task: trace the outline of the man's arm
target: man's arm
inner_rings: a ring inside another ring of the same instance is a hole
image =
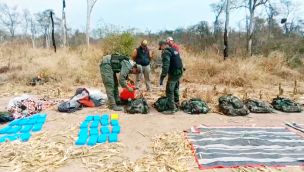
[[[132,60],[135,60],[137,56],[137,49],[134,49],[134,50],[131,57],[132,57]]]
[[[163,62],[162,66],[162,70],[161,77],[164,78],[166,77],[169,71],[170,63],[170,55],[171,55],[169,51],[165,50],[164,51],[162,54],[162,64]]]
[[[128,74],[129,74],[132,67],[130,63],[128,61],[124,60],[121,63],[122,68],[121,69],[119,79],[119,84],[120,84],[122,88],[127,88],[127,82]]]

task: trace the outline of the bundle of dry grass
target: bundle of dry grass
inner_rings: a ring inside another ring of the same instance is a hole
[[[109,144],[99,145],[92,147],[78,147],[74,146],[75,139],[71,136],[73,129],[68,132],[62,132],[55,135],[51,135],[47,132],[34,135],[29,142],[24,143],[16,142],[2,144],[0,148],[1,154],[0,165],[0,169],[3,169],[7,171],[51,171],[56,168],[61,167],[67,164],[70,160],[75,159],[83,160],[82,161],[84,167],[91,171],[102,168],[107,169],[109,171],[113,171],[109,169],[117,169],[122,168],[120,164],[124,159],[120,157],[120,153],[124,147],[120,144]]]

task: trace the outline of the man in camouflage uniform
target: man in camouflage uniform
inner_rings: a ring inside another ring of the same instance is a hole
[[[104,86],[105,86],[107,95],[108,97],[108,102],[109,108],[115,111],[123,111],[123,107],[116,105],[120,103],[120,101],[118,89],[118,83],[122,86],[120,87],[127,88],[130,92],[134,92],[133,88],[131,88],[127,86],[128,74],[136,74],[140,73],[140,69],[136,66],[135,62],[132,61],[126,56],[121,55],[117,54],[111,54],[113,55],[108,55],[104,56],[100,64],[100,70]],[[118,81],[116,74],[119,73],[119,79]]]
[[[163,85],[163,81],[166,76],[168,75],[168,79],[166,87],[166,91],[167,103],[168,110],[162,113],[164,113],[171,114],[177,111],[178,111],[177,107],[179,104],[179,88],[180,80],[182,76],[183,72],[183,66],[181,58],[179,52],[175,49],[169,46],[166,42],[167,41],[160,41],[159,44],[159,50],[162,50],[162,72],[160,78],[160,85]]]

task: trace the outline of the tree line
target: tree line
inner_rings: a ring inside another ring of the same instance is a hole
[[[297,11],[298,6],[294,1],[290,0],[221,0],[210,5],[214,15],[214,23],[209,23],[205,21],[201,21],[194,25],[186,28],[178,28],[174,30],[164,30],[154,34],[150,31],[141,32],[131,28],[127,31],[138,37],[147,37],[155,40],[168,36],[172,36],[189,50],[199,53],[210,49],[220,54],[223,53],[224,57],[228,59],[228,54],[243,54],[249,56],[256,54],[266,54],[271,51],[280,50],[285,51],[289,54],[303,54],[304,50],[304,18],[303,14]],[[10,7],[5,4],[0,4],[0,42],[16,39],[31,42],[33,48],[38,47],[50,48],[51,42],[51,23],[50,18],[51,8],[38,13],[32,14],[27,10],[19,11],[17,7]],[[62,15],[54,14],[55,35],[54,36],[57,42],[61,47],[85,45],[89,46],[91,42],[101,41],[109,33],[115,33],[126,32],[126,30],[122,31],[110,25],[91,30],[90,23],[91,14],[95,5],[98,0],[87,0],[87,9],[86,32],[70,29],[66,20],[65,8],[66,8],[65,0],[62,0]],[[230,27],[231,13],[241,10],[245,12],[244,18],[239,22],[238,27]]]

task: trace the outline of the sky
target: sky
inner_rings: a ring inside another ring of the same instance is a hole
[[[217,2],[220,0],[98,0],[93,10],[91,19],[92,27],[95,28],[101,25],[107,24],[111,24],[122,27],[126,29],[131,28],[136,28],[141,31],[145,31],[149,30],[155,32],[166,29],[169,30],[175,29],[179,27],[185,27],[196,24],[200,21],[208,21],[211,26],[214,19],[214,15],[210,7],[211,3]],[[61,18],[62,0],[0,0],[0,3],[5,3],[12,7],[13,6],[18,6],[18,10],[27,9],[33,13],[41,12],[46,9],[53,9],[56,15]],[[66,13],[68,26],[74,29],[79,29],[83,31],[85,30],[86,20],[86,0],[66,0]],[[245,18],[245,14],[244,10],[237,10],[231,14],[231,25],[236,27],[239,21]],[[300,2],[304,0],[291,0],[294,1]]]

